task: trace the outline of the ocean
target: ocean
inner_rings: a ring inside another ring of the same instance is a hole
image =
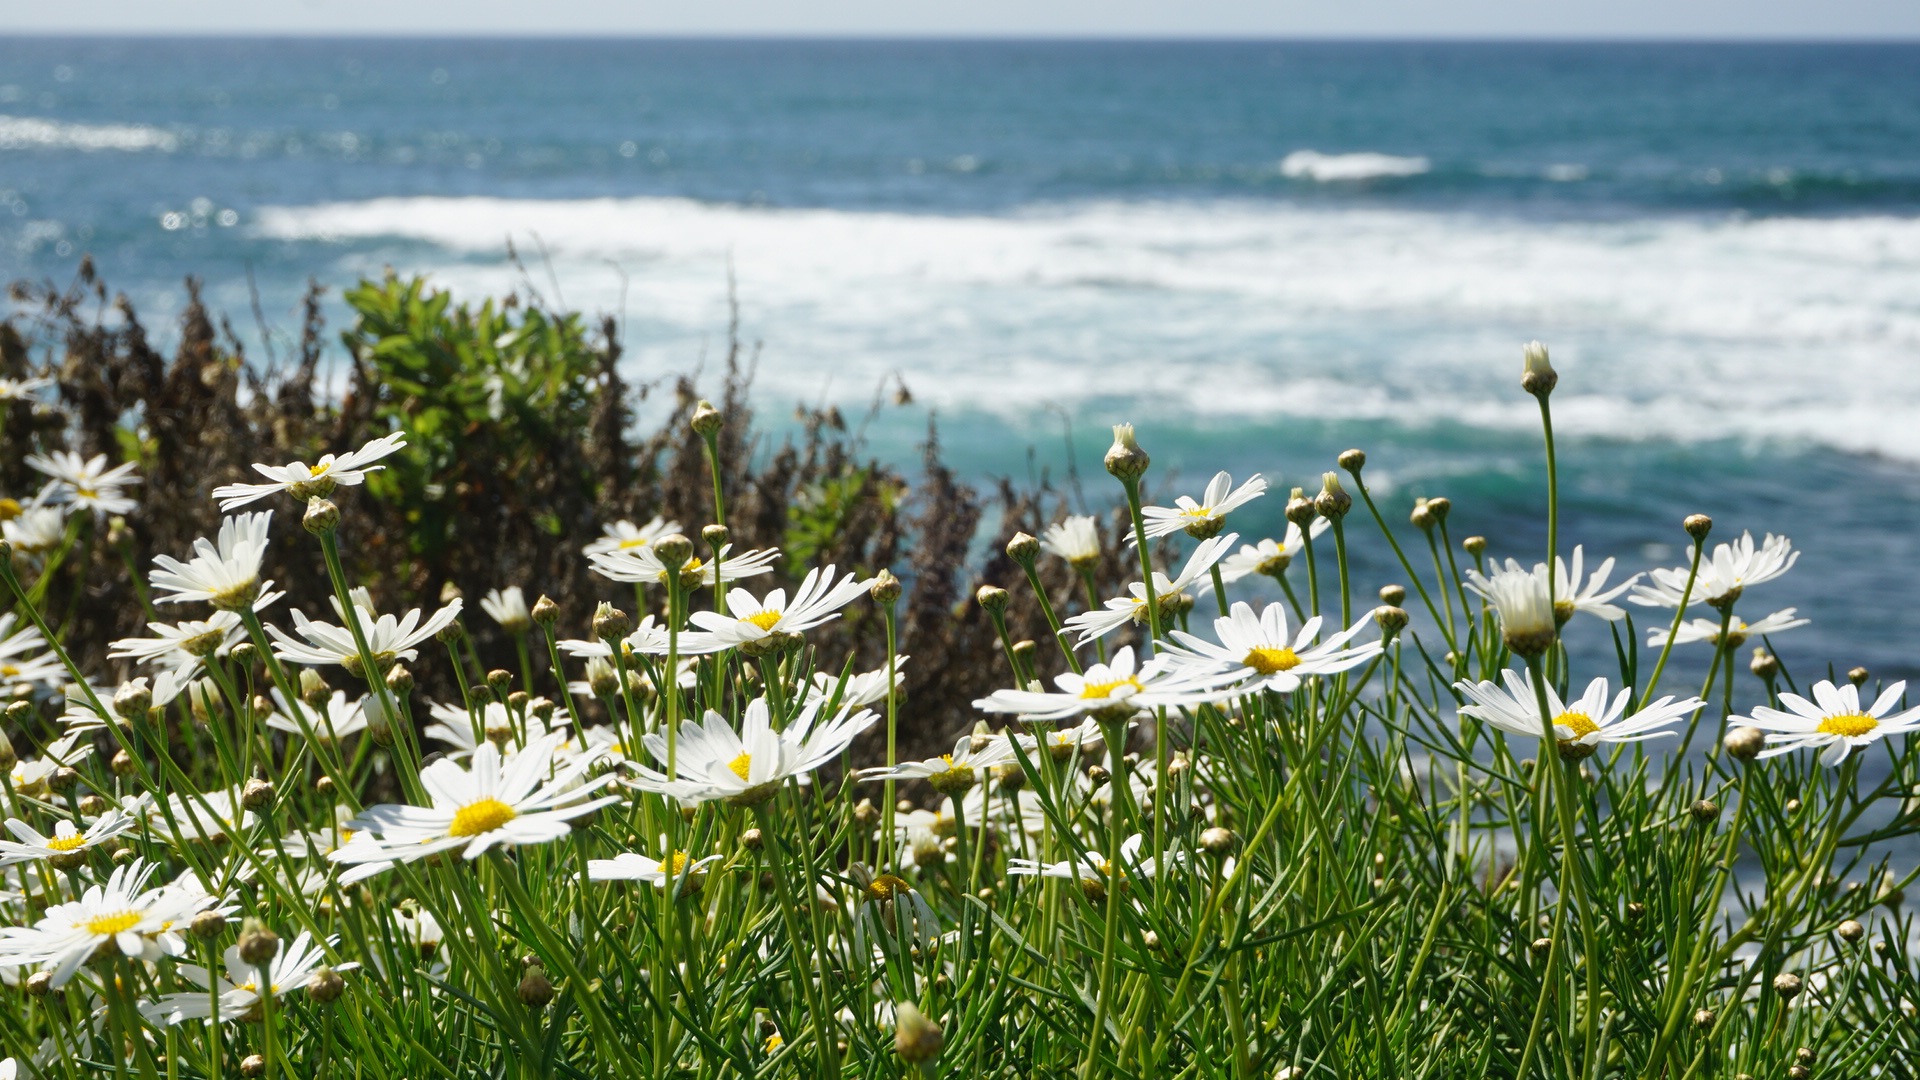
[[[855,415],[897,378],[939,416],[947,455],[970,477],[1066,478],[1069,446],[1090,499],[1101,499],[1106,423],[1135,421],[1166,493],[1199,489],[1216,467],[1309,485],[1343,448],[1359,445],[1398,523],[1413,494],[1450,495],[1455,535],[1486,534],[1496,554],[1535,559],[1545,543],[1536,407],[1517,387],[1523,341],[1548,341],[1557,367],[1566,538],[1633,571],[1682,560],[1684,514],[1713,514],[1717,536],[1785,532],[1806,555],[1787,577],[1747,592],[1748,619],[1791,606],[1814,623],[1774,639],[1796,677],[1862,664],[1888,680],[1920,672],[1920,511],[1920,45],[1855,45],[547,40],[0,39],[0,277],[68,280],[84,251],[153,324],[177,312],[188,273],[252,335],[250,277],[273,335],[291,335],[307,278],[338,286],[390,266],[473,296],[518,290],[620,318],[636,379],[719,363],[734,278],[745,337],[760,344],[758,405],[776,419],[794,403],[838,402]],[[925,413],[888,410],[867,434],[875,453],[910,463]],[[1360,575],[1370,583],[1399,579],[1377,540],[1361,540]],[[1282,499],[1269,497],[1234,519],[1249,536],[1275,529]],[[1582,652],[1611,656],[1603,633],[1587,627]]]

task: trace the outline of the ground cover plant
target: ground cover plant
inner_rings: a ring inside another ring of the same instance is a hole
[[[1630,573],[1560,533],[1548,352],[1528,345],[1517,391],[1537,398],[1545,435],[1546,551],[1456,533],[1451,503],[1382,504],[1353,449],[1310,492],[1227,475],[1166,500],[1149,488],[1151,438],[1120,424],[1105,458],[1116,514],[1103,520],[1009,493],[1002,509],[1033,526],[998,541],[970,604],[955,604],[979,512],[934,460],[918,482],[858,461],[822,414],[788,462],[750,450],[744,400],[684,401],[650,453],[632,448],[612,339],[535,305],[460,306],[418,283],[389,279],[357,290],[346,394],[316,405],[317,346],[269,385],[205,316],[169,365],[124,320],[108,330],[78,314],[87,292],[38,292],[40,326],[9,330],[0,592],[6,842],[0,844],[0,1045],[18,1076],[580,1077],[1556,1077],[1913,1076],[1919,1043],[1901,841],[1916,830],[1915,708],[1868,672],[1791,671],[1770,640],[1800,624],[1764,598],[1797,557],[1787,537],[1725,536],[1704,516],[1673,523],[1693,543],[1683,564]],[[1615,662],[1579,671],[1561,636],[1573,619],[1608,623]],[[1349,573],[1352,544],[1389,549],[1403,581],[1373,589]],[[1242,535],[1232,515],[1257,498],[1285,500],[1284,536]],[[1672,686],[1679,650],[1713,657],[1702,686]],[[30,344],[50,333],[65,351],[53,375]]]

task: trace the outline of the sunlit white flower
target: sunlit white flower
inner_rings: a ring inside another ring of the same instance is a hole
[[[23,821],[11,818],[5,822],[5,828],[15,836],[15,841],[0,841],[0,867],[44,860],[69,860],[83,856],[86,851],[131,829],[137,824],[134,819],[111,809],[83,832],[69,819],[58,820],[52,836],[43,835]]]
[[[31,761],[23,759],[15,763],[10,773],[11,786],[16,793],[37,797],[45,793],[48,780],[56,770],[62,767],[75,767],[94,753],[94,744],[91,738],[79,733],[68,732],[43,747],[40,757]]]
[[[30,400],[34,393],[54,384],[54,380],[47,377],[31,377],[22,379],[0,378],[0,403],[10,403],[19,401]]]
[[[1738,599],[1746,587],[1763,583],[1779,577],[1792,567],[1799,557],[1787,537],[1768,533],[1760,546],[1756,548],[1750,532],[1744,532],[1738,540],[1716,545],[1710,556],[1701,560],[1691,594],[1686,594],[1694,548],[1689,548],[1688,565],[1672,568],[1659,568],[1648,572],[1648,582],[1635,586],[1629,600],[1642,606],[1677,607],[1685,595],[1689,604],[1703,602],[1716,607],[1728,606]]]
[[[1175,507],[1142,506],[1141,510],[1145,535],[1152,539],[1184,530],[1197,537],[1205,538],[1217,533],[1224,524],[1228,513],[1265,494],[1268,484],[1258,473],[1235,489],[1229,472],[1220,471],[1211,479],[1200,501],[1184,495],[1175,499]],[[1137,537],[1129,531],[1126,542],[1131,546],[1137,544]]]
[[[106,454],[99,454],[86,459],[70,451],[55,451],[44,455],[29,455],[24,459],[27,465],[51,478],[41,497],[102,515],[127,514],[137,508],[138,502],[124,494],[124,488],[140,483],[131,462],[108,468]]]
[[[635,526],[630,520],[620,520],[603,527],[603,536],[583,546],[582,553],[590,558],[596,555],[622,551],[631,551],[647,547],[662,536],[683,531],[681,524],[676,521],[669,522],[657,515],[642,526]]]
[[[206,620],[183,620],[177,623],[150,622],[147,627],[154,633],[152,637],[119,639],[110,644],[109,656],[113,658],[130,658],[147,665],[171,669],[179,678],[188,678],[197,673],[208,656],[224,656],[246,636],[242,618],[235,611],[219,610]]]
[[[840,677],[824,672],[815,672],[807,692],[808,701],[829,699],[839,690],[838,704],[843,707],[871,706],[884,700],[888,692],[887,670],[884,666],[873,671],[849,674],[843,686]],[[904,677],[904,670],[911,657],[899,654],[895,658],[893,687],[897,690]]]
[[[936,791],[950,795],[965,791],[975,785],[985,771],[1012,759],[1013,749],[1005,738],[977,737],[968,733],[955,742],[952,752],[921,761],[901,762],[890,768],[882,766],[860,770],[855,776],[860,781],[907,780],[926,780]]]
[[[1332,526],[1329,518],[1316,517],[1304,534],[1298,524],[1289,522],[1283,540],[1277,541],[1267,537],[1254,545],[1243,545],[1238,552],[1222,560],[1220,564],[1221,575],[1224,582],[1233,583],[1255,574],[1278,579],[1304,548],[1305,538],[1310,537],[1316,539]]]
[[[1611,557],[1604,559],[1583,582],[1583,548],[1578,544],[1571,551],[1571,569],[1567,560],[1555,556],[1554,606],[1557,620],[1563,624],[1576,612],[1584,612],[1610,622],[1624,618],[1626,611],[1610,602],[1635,585],[1641,576],[1637,574],[1608,589],[1606,584],[1616,561]]]
[[[1863,706],[1857,688],[1850,683],[1838,686],[1824,679],[1812,687],[1813,701],[1792,693],[1779,694],[1786,711],[1756,706],[1749,717],[1736,719],[1768,733],[1766,740],[1771,745],[1758,756],[1769,757],[1804,748],[1820,750],[1819,760],[1830,767],[1842,763],[1854,747],[1864,747],[1878,739],[1911,733],[1920,726],[1920,706],[1894,712],[1907,686],[1903,680],[1889,685],[1870,706]]]
[[[1021,749],[1030,756],[1043,748],[1057,760],[1068,760],[1076,751],[1085,757],[1104,746],[1105,732],[1098,721],[1090,717],[1077,725],[1030,735],[1016,732],[1000,735],[995,738],[1017,740]]]
[[[314,973],[325,966],[336,972],[347,972],[360,967],[355,961],[328,965],[323,947],[314,941],[310,931],[303,930],[293,941],[280,949],[266,966],[266,985],[262,987],[260,967],[243,962],[237,943],[224,951],[225,973],[216,977],[199,965],[180,965],[180,973],[201,990],[169,994],[141,1006],[140,1011],[149,1021],[176,1024],[189,1020],[222,1021],[258,1020],[263,998],[270,996],[277,1000],[291,992],[305,989]],[[328,938],[326,947],[337,945],[337,938]]]
[[[711,588],[718,581],[730,582],[769,573],[780,554],[776,549],[750,550],[738,556],[733,556],[731,545],[723,545],[714,561],[706,562],[692,555],[678,569],[683,585],[704,585]],[[622,582],[654,584],[665,584],[669,570],[657,555],[654,544],[598,552],[589,556],[591,569],[605,577]]]
[[[53,684],[66,676],[66,668],[55,654],[47,651],[36,657],[29,654],[46,648],[46,639],[38,629],[31,625],[20,625],[15,613],[9,612],[0,616],[0,685],[27,684]]]
[[[412,609],[400,618],[388,613],[377,617],[367,608],[355,604],[358,620],[377,668],[383,673],[401,660],[413,660],[418,656],[417,647],[435,636],[453,622],[463,608],[461,599],[456,597],[423,622],[421,609]],[[266,628],[275,641],[274,652],[281,660],[308,666],[341,665],[354,676],[365,677],[362,663],[351,629],[309,619],[297,608],[292,613],[296,632],[306,640],[302,641],[269,624]]]
[[[587,877],[593,881],[640,881],[660,888],[673,887],[677,882],[686,893],[697,890],[704,876],[705,868],[723,858],[717,854],[694,860],[686,852],[668,849],[660,860],[635,852],[621,852],[611,859],[588,860]]]
[[[908,881],[893,874],[874,875],[865,865],[855,864],[849,871],[858,890],[854,900],[854,947],[858,953],[868,953],[868,943],[873,942],[876,954],[883,955],[879,942],[895,940],[903,934],[910,947],[929,943],[939,936],[939,923],[931,907],[925,899]]]
[[[725,596],[731,615],[708,611],[693,612],[689,620],[712,633],[720,641],[730,645],[745,645],[760,642],[778,634],[797,634],[837,618],[840,609],[867,593],[868,585],[851,572],[835,582],[835,566],[830,565],[809,571],[789,601],[785,589],[775,589],[758,599],[743,589],[730,590]]]
[[[1078,859],[1051,863],[1019,858],[1009,859],[1007,869],[1008,876],[1035,876],[1079,881],[1103,886],[1117,876],[1122,882],[1134,878],[1149,879],[1155,877],[1163,865],[1172,866],[1184,861],[1182,852],[1170,850],[1157,862],[1153,857],[1141,858],[1140,852],[1145,840],[1141,834],[1134,834],[1121,842],[1119,874],[1103,853],[1089,850]]]
[[[482,742],[490,742],[504,752],[515,747],[533,744],[549,734],[549,727],[539,716],[529,713],[523,717],[516,716],[504,702],[490,701],[480,705],[472,712],[457,705],[438,703],[430,704],[430,714],[437,722],[423,728],[423,736],[443,743],[453,748],[447,755],[451,760],[467,758]],[[565,717],[557,717],[556,730],[564,724]],[[564,747],[556,747],[556,756],[561,756]],[[475,721],[476,713],[479,722],[477,739]]]
[[[1787,608],[1750,623],[1736,615],[1729,616],[1725,634],[1725,646],[1730,649],[1739,647],[1753,636],[1777,633],[1809,624],[1810,620],[1795,617],[1797,608]],[[1720,619],[1697,618],[1683,622],[1674,636],[1675,644],[1705,642],[1718,645],[1722,643],[1722,629]],[[1668,630],[1655,628],[1649,631],[1648,646],[1661,647],[1666,645],[1669,635]]]
[[[269,540],[268,532],[272,511],[264,511],[224,517],[215,543],[203,538],[195,540],[193,559],[184,563],[167,555],[156,555],[150,580],[154,588],[169,593],[155,599],[157,603],[205,601],[222,610],[237,611],[263,606],[262,592],[271,588],[272,582],[259,579]]]
[[[671,638],[667,626],[657,620],[655,615],[649,614],[622,640],[625,647],[624,655],[629,658],[639,655],[666,657],[671,647],[681,656],[699,656],[721,651],[732,646],[709,633],[685,630],[679,632],[676,640]],[[570,656],[588,659],[613,657],[612,647],[602,640],[567,639],[558,643],[560,650]]]
[[[1045,528],[1040,544],[1043,550],[1060,558],[1077,568],[1083,568],[1098,563],[1102,553],[1096,518],[1092,516],[1070,516]]]
[[[520,586],[514,585],[506,588],[490,590],[480,601],[480,608],[506,631],[517,634],[526,632],[532,625],[531,613]]]
[[[67,516],[59,506],[34,503],[21,509],[20,513],[0,524],[0,536],[13,545],[15,552],[20,555],[37,557],[52,551],[65,541],[67,533]]]
[[[1239,534],[1230,534],[1201,541],[1196,545],[1178,577],[1170,579],[1159,571],[1154,571],[1155,599],[1163,613],[1169,616],[1177,599],[1192,590],[1194,595],[1186,599],[1209,594],[1213,590],[1209,571],[1229,553]],[[1146,588],[1140,581],[1128,585],[1128,596],[1108,599],[1101,608],[1079,613],[1066,620],[1063,627],[1080,633],[1075,646],[1084,646],[1130,623],[1149,624]]]
[[[341,455],[325,454],[312,467],[298,461],[282,466],[271,466],[255,463],[252,468],[268,479],[268,483],[230,484],[214,489],[213,497],[219,500],[222,511],[229,511],[285,490],[299,499],[323,497],[331,493],[335,485],[354,486],[362,484],[367,474],[385,467],[371,464],[407,446],[403,432],[395,433],[375,439],[358,449]]]
[[[109,949],[129,957],[153,960],[165,955],[182,956],[189,949],[181,933],[196,913],[214,904],[211,897],[168,888],[149,889],[145,886],[155,867],[138,859],[115,869],[106,882],[90,886],[77,900],[48,907],[42,919],[31,927],[0,928],[0,967],[50,965],[53,987],[63,987],[83,963],[99,951]]]
[[[384,803],[367,809],[349,823],[357,831],[372,835],[365,843],[360,837],[329,854],[330,861],[354,866],[340,877],[343,885],[383,872],[396,862],[408,862],[443,851],[461,850],[465,859],[475,859],[493,847],[545,843],[567,835],[572,819],[619,800],[613,796],[590,798],[611,776],[582,781],[585,764],[554,766],[554,753],[561,737],[551,733],[506,758],[490,741],[474,750],[469,769],[445,758],[422,768],[419,781],[433,803],[428,807]]]
[[[1370,620],[1366,618],[1316,644],[1322,623],[1320,615],[1308,619],[1296,634],[1289,635],[1285,605],[1273,602],[1257,615],[1247,602],[1235,602],[1229,615],[1213,621],[1218,643],[1176,629],[1165,655],[1180,665],[1229,674],[1236,684],[1250,684],[1278,693],[1289,693],[1300,685],[1303,676],[1333,674],[1353,668],[1379,654],[1382,647],[1378,640],[1347,648],[1347,643],[1365,629]]]
[[[351,701],[345,691],[335,689],[326,701],[318,707],[302,702],[301,711],[315,739],[323,743],[334,743],[366,730],[369,725],[368,708],[378,708],[377,699],[371,694]],[[266,725],[271,729],[304,736],[304,732],[288,700],[277,688],[270,692],[277,709],[266,718]]]
[[[844,709],[824,718],[818,702],[806,704],[781,730],[774,730],[765,698],[749,701],[738,733],[720,713],[707,710],[703,722],[683,721],[678,733],[674,777],[633,761],[634,786],[690,803],[719,799],[734,805],[751,806],[771,798],[786,780],[808,774],[835,758],[879,718],[872,711]],[[655,731],[642,737],[642,745],[660,767],[668,765],[669,749],[665,733]]]
[[[149,812],[149,823],[154,829],[164,831],[170,828],[168,817],[178,828],[178,836],[168,835],[174,842],[213,842],[222,838],[237,839],[252,829],[257,820],[253,812],[245,807],[241,792],[232,788],[202,793],[190,793],[171,796],[166,800],[164,812],[158,803]]]
[[[1588,756],[1603,742],[1630,742],[1676,734],[1666,729],[1704,707],[1702,699],[1664,697],[1629,715],[1626,710],[1632,699],[1632,688],[1624,688],[1610,698],[1607,679],[1595,678],[1577,700],[1563,703],[1551,683],[1544,688],[1560,756],[1570,761]],[[1459,709],[1461,716],[1476,718],[1512,735],[1538,738],[1543,734],[1542,714],[1529,673],[1510,668],[1503,671],[1504,686],[1488,681],[1461,681],[1453,686],[1473,703]]]
[[[444,930],[431,911],[423,907],[394,909],[394,921],[402,937],[425,957],[431,957],[438,949],[444,939]]]
[[[1221,700],[1233,693],[1227,676],[1211,671],[1180,670],[1172,666],[1166,657],[1158,657],[1137,668],[1131,645],[1118,649],[1109,662],[1089,665],[1083,673],[1064,672],[1054,678],[1058,691],[1003,689],[973,703],[975,707],[989,712],[1017,714],[1028,720],[1078,720],[1086,716],[1110,720],[1131,717],[1142,710],[1164,707],[1183,707]]]
[[[1516,560],[1508,559],[1504,567],[1496,566],[1491,576],[1470,568],[1466,571],[1467,586],[1491,605],[1499,619],[1505,641],[1510,649],[1524,656],[1533,656],[1545,652],[1557,637],[1559,621],[1550,593],[1550,584],[1544,563],[1537,564],[1530,570],[1522,567]]]

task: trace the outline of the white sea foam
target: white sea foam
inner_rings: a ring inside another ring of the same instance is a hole
[[[467,295],[522,287],[522,274],[500,257],[510,236],[527,255],[544,243],[569,304],[615,310],[630,295],[629,356],[676,370],[713,347],[726,321],[726,268],[735,268],[749,334],[768,338],[760,386],[778,397],[864,399],[887,373],[900,370],[922,400],[1020,414],[1043,402],[1118,401],[1136,415],[1374,417],[1524,429],[1538,422],[1532,402],[1516,392],[1521,341],[1548,340],[1563,377],[1554,403],[1560,431],[1629,438],[1797,439],[1920,460],[1920,219],[1888,217],[1546,222],[1460,213],[1308,208],[1269,204],[1092,204],[980,217],[750,208],[651,198],[563,201],[409,198],[264,210],[253,223],[263,237],[336,244],[340,273],[418,266]]]
[[[1304,148],[1289,154],[1280,162],[1280,172],[1284,177],[1325,182],[1349,182],[1380,178],[1416,176],[1430,171],[1430,160],[1423,156],[1398,156],[1375,152],[1328,154]]]
[[[32,148],[135,152],[153,150],[168,152],[178,149],[179,139],[173,133],[154,127],[139,125],[66,123],[37,118],[0,115],[0,151]]]

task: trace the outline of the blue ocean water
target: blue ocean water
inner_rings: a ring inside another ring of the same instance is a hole
[[[1544,545],[1537,412],[1517,386],[1521,342],[1538,337],[1554,347],[1568,538],[1633,570],[1681,560],[1681,516],[1710,512],[1722,534],[1786,532],[1807,554],[1788,577],[1749,592],[1747,617],[1791,606],[1815,622],[1774,642],[1798,675],[1862,663],[1887,679],[1915,674],[1919,635],[1920,357],[1920,46],[1762,45],[356,40],[140,40],[0,39],[0,276],[66,279],[84,250],[151,320],[176,310],[188,272],[245,328],[250,274],[277,335],[298,327],[292,308],[309,275],[337,286],[386,267],[426,273],[463,294],[529,289],[622,317],[637,376],[712,363],[724,333],[731,272],[748,337],[761,342],[760,401],[772,415],[794,400],[863,406],[895,376],[940,413],[948,451],[971,475],[1065,476],[1069,444],[1095,498],[1105,422],[1137,421],[1168,491],[1200,487],[1215,467],[1307,484],[1347,445],[1370,449],[1370,475],[1399,518],[1412,494],[1451,495],[1456,535],[1487,534],[1496,553],[1532,558]],[[925,418],[890,412],[870,433],[878,451],[909,459]],[[1235,521],[1250,534],[1274,529],[1281,501],[1270,497]],[[1374,543],[1360,553],[1367,581],[1403,578]]]

